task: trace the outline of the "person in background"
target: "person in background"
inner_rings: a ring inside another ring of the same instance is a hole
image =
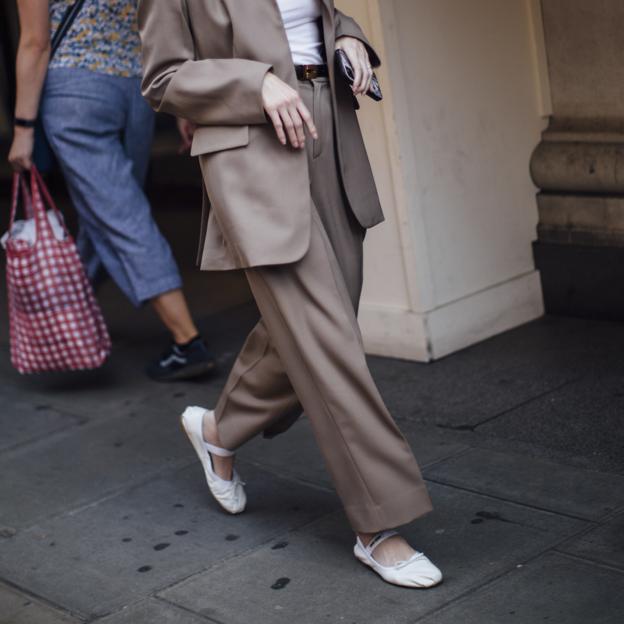
[[[170,248],[153,219],[150,206],[142,188],[147,170],[154,126],[154,113],[141,95],[140,41],[136,23],[136,0],[86,0],[54,56],[50,60],[50,42],[65,13],[75,0],[17,0],[21,33],[17,52],[15,128],[9,159],[14,171],[25,171],[31,168],[34,145],[34,122],[40,116],[46,136],[59,164],[79,219],[78,246],[89,276],[94,282],[105,271],[135,306],[150,302],[162,322],[172,335],[172,343],[158,359],[147,366],[146,372],[153,379],[163,381],[196,377],[213,371],[216,365],[194,323],[182,290],[181,278]],[[188,145],[190,131],[186,122],[179,121],[184,145]]]

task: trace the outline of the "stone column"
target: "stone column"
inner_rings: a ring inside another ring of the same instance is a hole
[[[539,274],[535,271],[532,248],[538,216],[528,163],[546,123],[541,71],[541,22],[537,0],[337,0],[338,7],[355,16],[370,36],[384,61],[378,73],[386,97],[381,105],[364,100],[360,117],[388,221],[367,235],[364,291],[359,319],[368,353],[425,361],[437,359],[544,314]]]
[[[541,272],[547,311],[552,313],[624,320],[624,35],[624,3],[618,0],[542,0],[543,16],[553,110],[551,121],[532,157],[531,169],[534,182],[541,190],[538,196],[539,215],[538,240],[534,247],[536,262]]]

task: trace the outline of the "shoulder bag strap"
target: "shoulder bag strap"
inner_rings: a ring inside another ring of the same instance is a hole
[[[76,2],[67,8],[60,23],[51,40],[51,45],[50,60],[54,56],[67,33],[70,29],[83,6],[86,0],[76,0]]]

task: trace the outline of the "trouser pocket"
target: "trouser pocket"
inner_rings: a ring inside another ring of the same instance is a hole
[[[313,158],[315,159],[322,155],[324,139],[324,125],[325,121],[323,118],[323,90],[327,85],[322,82],[312,81],[314,89],[313,100],[313,115],[314,121],[318,134],[318,139],[313,140]]]

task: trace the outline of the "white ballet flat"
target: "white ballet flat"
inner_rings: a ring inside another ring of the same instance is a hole
[[[187,407],[181,417],[181,424],[202,464],[209,489],[216,500],[226,511],[232,514],[240,514],[246,507],[246,495],[243,487],[244,483],[234,468],[232,481],[223,479],[216,474],[213,468],[211,457],[211,453],[221,456],[233,456],[233,452],[212,445],[204,441],[203,434],[203,422],[204,414],[213,418],[213,412],[200,407]]]
[[[403,587],[416,588],[427,588],[432,587],[440,583],[443,577],[441,572],[422,552],[416,552],[410,559],[398,562],[392,566],[383,566],[374,559],[372,554],[376,547],[391,536],[398,535],[396,531],[381,531],[374,536],[368,545],[364,546],[358,535],[354,549],[354,553],[357,559],[372,569],[386,582]]]

